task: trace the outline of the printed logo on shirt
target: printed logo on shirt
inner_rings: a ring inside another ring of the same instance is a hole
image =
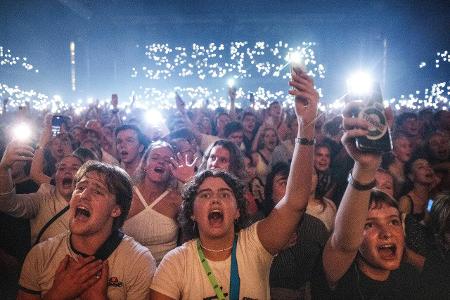
[[[123,282],[119,281],[117,277],[112,277],[108,279],[108,282],[107,286],[120,287],[124,286],[123,285]]]

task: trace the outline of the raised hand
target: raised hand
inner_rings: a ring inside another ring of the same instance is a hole
[[[294,89],[289,90],[289,94],[294,95],[295,97],[295,111],[298,119],[303,121],[303,126],[308,126],[314,122],[316,118],[319,95],[315,89],[314,86],[313,80],[303,72],[298,70],[292,72],[292,79],[289,83]]]
[[[13,163],[17,161],[32,161],[34,156],[34,150],[32,147],[17,141],[11,141],[7,146],[0,162],[0,168],[7,170],[12,167]]]
[[[169,166],[174,177],[178,180],[184,183],[188,181],[190,178],[194,176],[195,172],[195,164],[198,158],[199,157],[195,156],[192,162],[189,162],[187,153],[184,158],[183,158],[181,153],[177,153],[177,159],[176,159],[172,157],[171,160],[172,164],[170,165]]]
[[[184,101],[178,93],[175,93],[176,102],[176,106],[177,110],[181,112],[181,113],[185,113],[185,103]]]
[[[46,295],[45,299],[72,299],[76,298],[101,279],[96,276],[103,268],[103,263],[99,260],[97,260],[92,256],[85,258],[81,258],[77,261],[67,255],[60,263],[55,273],[55,278],[52,287]]]
[[[355,142],[355,138],[364,136],[368,134],[368,121],[355,117],[356,113],[360,108],[360,103],[353,102],[346,105],[343,112],[343,123],[344,133],[341,140],[346,150],[355,162],[359,163],[363,169],[377,169],[381,162],[381,153],[365,152],[359,150],[356,146]]]

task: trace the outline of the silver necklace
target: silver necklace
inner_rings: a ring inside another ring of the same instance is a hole
[[[229,247],[217,250],[215,249],[210,249],[206,247],[202,244],[201,239],[200,242],[201,249],[202,247],[203,249],[211,252],[218,253],[222,252],[227,251],[233,248],[233,245],[229,246]]]

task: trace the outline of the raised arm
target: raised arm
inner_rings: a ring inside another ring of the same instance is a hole
[[[27,145],[14,141],[8,144],[6,148],[2,158],[0,162],[0,194],[5,194],[11,192],[14,186],[13,179],[11,176],[11,171],[10,171],[15,161],[29,161],[33,159],[33,148]]]
[[[51,179],[49,176],[45,175],[43,171],[44,165],[44,157],[45,149],[51,138],[52,134],[51,129],[51,125],[52,115],[48,114],[45,118],[44,124],[44,128],[41,136],[39,142],[38,146],[35,151],[34,158],[32,161],[30,172],[31,178],[38,184],[46,183],[50,183]]]
[[[236,96],[236,88],[234,87],[229,87],[228,90],[228,94],[230,101],[230,108],[229,115],[232,120],[236,120],[237,119],[236,112],[235,104]]]
[[[317,108],[319,96],[314,87],[312,79],[302,72],[298,72],[297,74],[293,73],[292,80],[288,83],[295,88],[288,92],[295,96],[295,108],[299,127],[292,160],[290,172],[288,179],[285,196],[275,207],[267,218],[261,221],[258,225],[258,235],[261,242],[268,252],[275,254],[279,252],[286,244],[294,232],[306,209],[311,189],[314,147],[313,143],[314,139],[314,124],[317,112]]]
[[[368,212],[371,189],[354,188],[357,184],[349,184],[346,189],[335,219],[335,228],[324,249],[323,256],[323,264],[325,273],[329,286],[333,287],[346,272],[351,265],[363,240],[363,232]],[[355,162],[352,172],[353,182],[357,182],[361,185],[367,185],[373,182],[375,177],[375,173],[379,166],[381,161],[381,154],[362,152],[357,149],[355,143],[355,137],[367,135],[368,122],[364,120],[352,117],[352,113],[357,109],[354,104],[350,104],[344,110],[344,115],[343,124],[345,132],[342,138],[342,141],[346,150]]]

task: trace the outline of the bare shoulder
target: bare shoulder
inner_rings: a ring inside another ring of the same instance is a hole
[[[166,197],[167,197],[168,204],[169,203],[174,206],[178,208],[181,204],[182,202],[182,198],[180,194],[176,189],[172,189]]]

